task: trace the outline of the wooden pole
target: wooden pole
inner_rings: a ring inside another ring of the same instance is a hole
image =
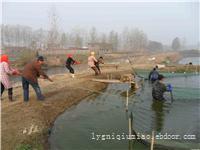
[[[133,118],[132,111],[129,117],[129,136],[132,136],[133,132]],[[133,150],[133,144],[132,146],[133,142],[132,144],[133,140],[130,139],[129,142],[129,150]]]
[[[198,71],[197,67],[198,67],[196,64],[196,69],[194,70],[196,70],[195,72],[197,75]]]
[[[130,115],[131,123],[131,134],[133,134],[133,131],[132,133],[133,129],[133,116],[132,111]]]
[[[154,136],[154,131],[152,131],[151,146],[151,149],[149,150],[153,150],[154,142],[155,141]]]
[[[132,135],[132,132],[131,125],[132,127],[131,123],[132,125],[131,121],[131,117],[129,115],[129,135]]]
[[[126,111],[128,111],[128,89],[126,92]]]

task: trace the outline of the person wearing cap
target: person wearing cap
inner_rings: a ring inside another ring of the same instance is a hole
[[[71,65],[78,64],[80,64],[80,62],[75,61],[72,57],[74,56],[72,54],[68,54],[67,57],[66,64],[65,64],[67,69],[68,69],[71,74],[72,78],[74,78],[75,77],[74,72],[74,70]]]
[[[40,88],[38,82],[38,78],[41,77],[44,79],[47,79],[52,82],[52,80],[42,71],[41,67],[44,63],[44,59],[43,56],[38,56],[37,59],[25,65],[24,70],[22,72],[22,82],[23,90],[24,100],[25,102],[29,101],[29,83],[32,86],[37,96],[37,99],[40,100],[44,100],[44,96],[43,96]]]
[[[94,66],[96,65],[94,64],[98,62],[94,55],[96,54],[93,52],[91,52],[89,57],[88,58],[88,65],[90,68],[94,70],[96,76],[97,74],[98,76],[99,72],[96,66]]]
[[[153,83],[152,92],[152,96],[154,100],[165,101],[164,94],[166,92],[172,92],[172,88],[171,84],[169,84],[166,86],[163,82],[164,78],[165,77],[161,74],[158,75],[158,80],[157,80]]]
[[[4,55],[1,56],[0,65],[0,70],[1,74],[0,72],[1,89],[1,97],[5,89],[9,90],[8,91],[8,97],[10,101],[13,101],[13,91],[12,84],[10,80],[10,75],[20,75],[20,72],[16,69],[11,68],[10,65],[9,58],[8,56],[4,54]]]
[[[158,66],[154,67],[156,68],[152,68],[154,69],[150,72],[148,78],[150,82],[151,80],[151,83],[154,83],[157,79],[158,81],[158,78],[159,74],[157,70],[158,68]]]

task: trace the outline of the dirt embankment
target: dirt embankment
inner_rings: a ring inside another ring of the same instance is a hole
[[[151,68],[158,64],[168,64],[166,63],[174,64],[178,62],[182,57],[182,55],[180,53],[176,52],[169,52],[165,53],[160,53],[156,54],[146,55],[135,57],[134,61],[133,59],[134,65],[134,67],[138,69],[153,69]]]
[[[84,73],[77,75],[75,79],[70,78],[68,74],[63,74],[51,76],[54,82],[52,83],[42,80],[39,81],[42,90],[46,98],[45,101],[37,101],[35,94],[30,87],[30,100],[27,104],[23,102],[22,90],[21,86],[14,88],[14,96],[15,102],[9,102],[7,96],[7,92],[4,93],[3,98],[1,105],[2,111],[2,123],[1,127],[2,133],[2,149],[9,150],[13,150],[21,146],[21,147],[26,146],[26,144],[30,145],[34,148],[40,150],[44,149],[48,149],[47,138],[48,140],[49,129],[53,124],[57,116],[64,112],[68,108],[73,105],[78,103],[84,98],[91,94],[99,91],[105,88],[106,84],[90,81],[95,77],[91,75],[92,73]],[[112,72],[113,75],[123,71],[119,69],[118,71],[111,69],[105,71],[100,77],[101,78],[107,77],[107,73]]]

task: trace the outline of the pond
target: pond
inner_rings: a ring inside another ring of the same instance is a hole
[[[69,74],[69,72],[65,66],[60,66],[62,67],[50,67],[47,69],[43,71],[48,75],[63,74]],[[84,68],[87,68],[87,65],[82,65],[83,64],[79,65],[74,65],[73,67],[75,71],[75,73],[78,71],[82,71],[87,70]],[[20,82],[21,82],[21,77],[17,76],[11,76],[11,79],[13,83]]]
[[[111,84],[100,94],[95,94],[86,98],[77,105],[69,109],[57,118],[53,127],[49,141],[51,150],[130,150],[134,149],[149,150],[149,147],[142,143],[124,138],[129,132],[129,126],[128,119],[131,112],[133,115],[133,130],[139,135],[151,135],[152,131],[155,131],[155,136],[159,136],[155,143],[169,149],[192,149],[199,148],[200,130],[200,116],[199,118],[200,110],[199,111],[200,103],[200,95],[199,91],[200,75],[196,76],[180,77],[170,78],[166,78],[165,82],[170,83],[174,86],[173,93],[173,102],[169,93],[165,95],[168,100],[164,103],[152,102],[151,89],[152,85],[147,81],[142,81],[142,87],[135,92],[129,89],[129,100],[128,111],[126,111],[126,94],[127,86],[123,84]],[[165,135],[177,135],[178,139],[160,139]],[[185,139],[189,137],[193,139]]]
[[[179,62],[179,64],[189,64],[191,61],[193,65],[200,65],[200,57],[188,57],[181,59]]]

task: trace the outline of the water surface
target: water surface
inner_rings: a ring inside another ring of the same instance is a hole
[[[173,95],[173,102],[171,99],[171,95],[167,92],[165,96],[167,100],[165,103],[156,103],[152,101],[151,92],[151,84],[144,80],[143,86],[135,94],[133,90],[129,90],[130,95],[129,100],[128,112],[126,112],[126,91],[127,85],[110,84],[103,94],[96,95],[92,95],[86,98],[77,105],[69,109],[64,113],[58,117],[52,130],[52,133],[49,139],[51,150],[118,150],[139,149],[144,150],[149,149],[149,147],[134,141],[120,139],[110,140],[97,140],[97,135],[120,135],[124,135],[128,134],[128,117],[132,111],[133,117],[133,129],[138,133],[147,135],[151,135],[154,130],[156,135],[163,134],[174,134],[179,135],[181,139],[173,140],[157,140],[156,143],[168,147],[167,149],[173,148],[176,149],[184,149],[199,148],[200,130],[200,120],[199,116],[200,112],[199,110],[200,106],[199,87],[198,83],[200,80],[200,76],[191,76],[186,78],[182,77],[172,78],[166,79],[165,83],[170,83],[174,86]],[[188,140],[183,139],[183,135],[195,135],[196,139]]]

